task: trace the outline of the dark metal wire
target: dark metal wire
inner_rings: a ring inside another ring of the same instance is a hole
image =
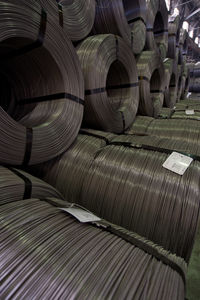
[[[1,262],[1,299],[8,299],[75,299],[151,299],[166,300],[170,299],[179,300],[184,299],[184,284],[179,274],[168,266],[136,247],[112,234],[88,224],[82,224],[69,215],[46,202],[35,199],[29,199],[29,201],[21,201],[4,205],[0,212],[0,218],[1,246],[0,250]],[[146,241],[155,249],[179,265],[185,271],[184,261],[150,242]],[[132,233],[123,230],[127,235]]]

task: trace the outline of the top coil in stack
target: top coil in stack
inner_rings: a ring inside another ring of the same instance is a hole
[[[160,54],[163,59],[166,57],[168,46],[168,13],[165,1],[151,0],[147,0],[147,12],[148,10],[147,19],[147,33],[146,46],[146,50],[154,50],[159,51]]]
[[[4,109],[0,108],[0,162],[16,165],[30,165],[48,160],[63,152],[69,147],[76,137],[82,121],[84,100],[84,83],[77,56],[70,40],[68,40],[61,27],[55,24],[53,16],[45,11],[38,3],[29,1],[20,1],[19,3],[13,0],[0,2],[0,7],[1,19],[4,25],[0,30],[1,70],[1,90],[11,90],[7,95],[7,99],[3,99],[0,104]],[[7,111],[13,118],[6,113]]]
[[[146,0],[138,0],[132,1],[128,0],[118,0],[114,1],[100,0],[96,0],[96,14],[94,26],[93,31],[94,34],[106,33],[110,33],[118,35],[122,37],[128,45],[130,45],[135,55],[136,54],[140,54],[143,49],[145,44],[146,34]]]
[[[77,51],[80,61],[81,67],[83,71],[85,82],[85,102],[84,121],[87,126],[116,133],[120,133],[129,127],[134,120],[137,112],[139,99],[138,76],[136,62],[133,54],[130,48],[121,37],[115,36],[112,34],[103,34],[101,35],[91,36],[84,40],[78,47]]]

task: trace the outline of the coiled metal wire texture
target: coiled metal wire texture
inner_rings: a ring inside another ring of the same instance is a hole
[[[69,41],[60,26],[55,24],[52,15],[47,13],[37,2],[7,0],[9,1],[0,1],[0,8],[2,24],[4,24],[0,31],[1,71],[1,86],[2,94],[8,98],[1,97],[0,118],[0,162],[15,165],[29,165],[45,161],[54,157],[61,153],[69,147],[76,137],[82,121],[84,100],[84,84],[82,72],[79,63],[77,55],[70,40]]]
[[[183,300],[185,293],[183,280],[186,267],[184,261],[150,242],[143,240],[153,251],[177,266],[183,272],[179,273],[177,271],[148,253],[114,234],[107,232],[102,228],[97,228],[90,224],[80,223],[68,214],[44,201],[37,199],[29,199],[29,201],[20,201],[2,206],[0,217],[1,247],[0,251],[1,259],[1,298],[6,299],[21,298],[42,299],[121,299],[141,299],[141,297],[148,299],[168,300],[170,298],[176,300]],[[112,225],[114,231],[121,232],[131,240],[135,235]]]
[[[106,34],[104,35],[98,35],[89,37],[78,46],[77,51],[84,76],[85,82],[85,100],[84,123],[89,127],[117,133],[122,132],[131,125],[136,115],[138,107],[139,99],[138,75],[136,63],[134,56],[129,46],[124,42],[122,38],[111,34]]]

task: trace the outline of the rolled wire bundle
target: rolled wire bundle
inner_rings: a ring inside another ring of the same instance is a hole
[[[94,34],[106,34],[111,33],[122,37],[126,43],[130,46],[134,54],[140,54],[144,48],[146,39],[146,0],[127,1],[119,0],[115,1],[97,0],[96,3],[96,13],[93,31]]]
[[[147,4],[147,34],[145,50],[151,50],[158,51],[162,59],[166,58],[168,47],[168,13],[165,1],[151,0],[146,0]]]
[[[47,14],[36,2],[26,1],[19,1],[10,0],[8,1],[0,1],[0,6],[1,18],[4,25],[0,31],[1,69],[1,75],[10,87],[11,96],[3,102],[9,104],[5,111],[0,107],[0,121],[1,125],[0,134],[0,162],[15,165],[29,165],[39,163],[50,159],[58,155],[67,149],[75,139],[79,130],[82,121],[84,98],[84,83],[82,74],[78,59],[70,40],[67,39],[59,25],[55,25],[52,20],[52,16]],[[1,90],[6,89],[2,83]]]
[[[136,118],[130,129],[126,131],[126,134],[133,135],[139,134],[140,135],[144,134],[145,135],[154,136],[162,138],[173,139],[173,141],[182,141],[187,147],[186,151],[195,155],[199,155],[200,157],[199,142],[200,140],[199,121],[191,116],[187,118],[182,118],[162,119],[155,119],[147,117],[145,118],[141,116]]]
[[[36,166],[32,166],[30,170],[35,176],[40,177],[45,181],[57,188],[68,201],[72,202],[76,202],[80,198],[82,187],[83,182],[91,164],[97,152],[115,137],[113,134],[89,129],[82,129],[76,140],[67,151],[58,157],[50,161]]]
[[[56,1],[62,6],[58,8],[62,10],[63,17],[62,15],[63,20],[61,19],[63,23],[63,28],[67,31],[69,38],[73,41],[78,41],[83,39],[87,37],[90,32],[94,23],[95,15],[95,9],[96,5],[95,0],[77,0],[73,1],[65,0],[60,0]]]
[[[18,201],[22,199],[28,199],[32,197],[37,197],[41,198],[48,197],[62,197],[60,193],[54,188],[48,184],[37,178],[21,170],[15,169],[16,168],[6,167],[0,166],[0,206],[12,202]]]
[[[130,126],[136,115],[138,108],[139,98],[138,75],[136,63],[134,56],[131,50],[121,37],[115,36],[111,34],[107,34],[103,35],[98,35],[89,37],[80,44],[77,49],[81,67],[83,71],[85,82],[85,103],[84,122],[86,126],[111,132],[120,133]]]
[[[164,90],[164,66],[162,61],[155,51],[143,51],[137,60],[137,65],[139,77],[140,100],[139,103],[139,113],[143,115],[155,116],[157,112],[155,98],[160,97],[163,102]],[[162,106],[160,101],[160,103],[160,109]]]
[[[168,58],[164,60],[165,76],[165,82],[164,101],[164,105],[169,108],[173,108],[175,103],[176,103],[177,91],[177,86],[176,82],[177,80],[176,76],[177,72],[174,72],[174,60]]]
[[[137,142],[133,145],[129,143],[125,143],[117,137],[111,143],[98,152],[84,181],[81,196],[78,203],[91,211],[97,215],[113,223],[123,227],[147,238],[160,245],[166,249],[182,257],[188,262],[190,257],[197,227],[199,215],[199,208],[200,204],[199,200],[200,192],[199,188],[200,172],[200,163],[194,160],[183,176],[181,176],[166,169],[162,165],[170,155],[159,149],[148,150],[139,146]]]
[[[1,246],[0,250],[1,260],[1,298],[6,299],[73,299],[133,299],[138,300],[142,298],[148,299],[169,300],[167,299],[182,300],[185,296],[185,282],[186,264],[182,259],[147,240],[122,228],[106,222],[104,226],[87,223],[81,223],[67,213],[58,208],[66,205],[56,199],[49,198],[44,201],[37,199],[31,199],[3,206],[0,215]],[[48,203],[50,200],[53,205]]]
[[[168,46],[167,57],[172,59],[176,59],[177,52],[176,51],[178,44],[179,46],[180,32],[179,26],[180,20],[180,16],[172,16],[169,18],[168,31]]]
[[[74,42],[79,41],[85,38],[90,32],[94,23],[95,13],[95,0],[77,0],[73,1],[63,0],[36,0],[47,12],[49,14],[53,17],[51,22],[56,23],[61,27],[66,35]]]

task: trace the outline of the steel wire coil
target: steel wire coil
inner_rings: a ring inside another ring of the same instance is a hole
[[[200,155],[199,144],[200,138],[199,121],[194,118],[194,116],[189,116],[185,118],[162,119],[155,119],[147,117],[138,116],[135,121],[130,128],[126,133],[131,135],[138,134],[142,135],[143,134],[151,136],[155,136],[157,137],[170,139],[174,141],[182,141],[186,147],[185,152],[191,153],[195,155]],[[193,109],[192,105],[189,109]]]
[[[81,196],[82,185],[85,178],[87,174],[91,164],[97,152],[115,137],[114,134],[88,129],[82,129],[76,140],[66,152],[60,156],[50,161],[36,166],[32,166],[30,170],[35,176],[43,178],[43,180],[47,182],[58,189],[65,197],[68,201],[72,202],[76,202]]]
[[[162,165],[169,155],[155,150],[148,150],[138,146],[138,141],[135,142],[135,147],[130,147],[126,140],[132,137],[121,136],[117,136],[100,149],[96,149],[96,153],[92,153],[92,158],[87,156],[85,163],[85,158],[84,149],[77,155],[76,160],[73,160],[75,169],[78,163],[80,172],[79,176],[80,182],[73,175],[74,181],[68,179],[70,170],[68,167],[60,169],[58,164],[45,170],[43,179],[52,184],[63,193],[66,200],[71,200],[68,185],[76,186],[77,191],[73,198],[74,202],[85,207],[97,215],[113,223],[135,232],[145,237],[162,246],[166,249],[182,257],[188,262],[191,254],[193,244],[199,216],[199,197],[200,163],[195,160],[183,176],[174,173],[163,168]],[[174,139],[170,149],[174,150],[174,144],[178,150],[191,150],[191,144]],[[151,136],[146,139],[158,147],[161,144],[165,146],[168,142]],[[42,176],[44,166],[40,166],[37,172]],[[195,143],[196,147],[190,153],[194,154],[199,147]],[[69,160],[66,155],[65,164],[67,165]],[[144,138],[141,142],[145,143]]]
[[[179,44],[180,36],[180,26],[179,28],[180,20],[180,16],[169,17],[168,32],[168,46],[167,57],[172,59],[176,59],[176,49]]]
[[[155,51],[143,51],[137,60],[137,65],[139,77],[140,100],[139,103],[139,113],[143,115],[154,116],[157,114],[157,110],[155,106],[154,107],[155,101],[155,96],[161,97],[162,101],[160,104],[160,110],[163,104],[164,88],[164,66],[162,61]]]
[[[69,36],[72,41],[78,41],[83,39],[87,37],[89,34],[93,26],[95,17],[95,10],[96,4],[95,0],[77,0],[73,1],[65,0],[58,0],[57,2],[62,6],[63,22],[63,27],[67,32]]]
[[[21,170],[18,170],[14,168],[9,168],[1,166],[0,167],[0,206],[12,202],[18,201],[22,199],[28,199],[31,197],[41,197],[39,198],[48,197],[57,197],[62,198],[61,194],[54,188],[48,184],[37,178]]]
[[[140,54],[144,48],[146,39],[146,0],[140,0],[133,1],[125,0],[110,1],[102,0],[96,0],[96,13],[93,31],[92,30],[93,34],[106,34],[110,33],[121,36],[124,40],[131,48],[134,54]]]
[[[168,48],[168,13],[165,1],[151,0],[146,0],[147,4],[147,35],[145,49],[147,50],[151,50],[158,51],[163,60],[166,56]]]
[[[89,37],[78,46],[77,51],[84,76],[85,82],[85,103],[84,122],[86,126],[111,132],[120,133],[130,126],[136,115],[138,108],[139,97],[138,76],[136,62],[133,54],[131,50],[121,37],[118,37],[111,34],[106,34],[104,35],[98,35]]]
[[[67,39],[60,26],[55,24],[51,15],[46,13],[37,2],[8,0],[10,1],[0,1],[0,8],[2,24],[4,24],[0,32],[1,68],[1,91],[9,86],[10,93],[7,98],[1,102],[0,113],[0,121],[1,125],[0,134],[0,162],[15,165],[30,165],[48,160],[56,156],[64,151],[69,147],[76,137],[82,121],[84,98],[84,83],[82,73],[76,53],[70,40]]]
[[[177,94],[177,83],[176,85],[177,79],[177,72],[174,72],[174,60],[168,58],[164,61],[165,75],[165,82],[164,101],[164,105],[169,108],[173,108],[176,102]]]
[[[184,299],[185,293],[183,280],[179,273],[158,259],[119,237],[89,224],[80,223],[71,216],[43,201],[36,199],[29,199],[29,201],[22,201],[4,206],[0,212],[1,244],[0,254],[1,258],[1,297],[8,299],[18,298],[23,299],[31,298],[38,299],[73,299],[139,299],[143,298],[148,299],[168,300],[169,299],[180,300]],[[151,248],[177,265],[185,274],[186,266],[184,261],[150,242],[144,240]],[[132,238],[133,234],[117,227],[117,231],[121,231]]]

